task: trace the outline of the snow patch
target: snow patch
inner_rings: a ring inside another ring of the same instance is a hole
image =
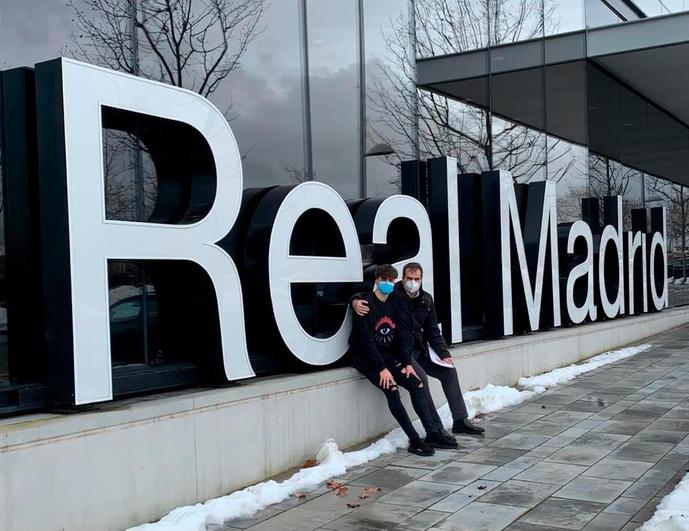
[[[285,500],[295,493],[313,490],[329,479],[343,475],[351,468],[371,461],[383,455],[389,454],[407,446],[408,441],[401,428],[397,428],[364,449],[342,453],[334,439],[327,439],[317,450],[316,460],[320,463],[314,467],[301,469],[288,479],[281,482],[269,480],[203,503],[175,509],[156,523],[145,524],[131,528],[127,531],[205,531],[207,524],[221,525],[228,520],[249,517],[271,505]],[[583,363],[558,369],[533,377],[520,378],[517,388],[489,384],[481,389],[465,393],[464,398],[470,418],[482,413],[490,413],[517,404],[541,394],[549,388],[569,381],[582,374],[647,350],[651,345],[646,344],[608,352],[594,357]],[[453,424],[450,409],[446,404],[437,410],[447,429]],[[689,529],[685,527],[664,527],[652,529]],[[420,421],[416,421],[415,426],[421,431]]]
[[[664,497],[658,505],[652,518],[641,527],[639,531],[685,531],[689,530],[689,474],[687,474],[671,493]]]

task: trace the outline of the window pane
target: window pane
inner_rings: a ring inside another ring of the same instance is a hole
[[[588,151],[585,147],[570,143],[555,137],[547,136],[547,179],[557,183],[557,198],[558,222],[571,222],[581,219],[581,200],[589,195],[588,169],[587,160]]]
[[[313,165],[313,179],[332,185],[344,198],[352,198],[358,195],[358,178],[360,170],[359,155],[359,121],[357,23],[357,3],[352,0],[325,2],[321,0],[308,0],[307,7],[308,39]]]
[[[545,0],[544,5],[544,22],[545,36],[584,29],[585,25],[584,16],[584,0]]]
[[[543,16],[543,2],[530,0],[488,0],[491,7],[491,17],[490,24],[491,32],[490,41],[492,45],[505,44],[542,37],[544,33]]]
[[[235,69],[211,96],[211,101],[226,113],[242,154],[245,187],[295,183],[303,181],[306,177],[304,150],[303,70],[302,65],[299,0],[262,1],[265,11],[256,18],[257,24],[253,36]]]
[[[70,35],[72,28],[70,21],[70,10],[63,0],[37,0],[30,2],[2,2],[0,17],[0,68],[5,69],[21,66],[28,66],[33,67],[35,63],[55,58],[61,55],[69,55],[70,49]]]
[[[488,47],[489,42],[488,33],[488,22],[489,0],[472,0],[460,2],[448,2],[448,0],[416,0],[416,21],[417,57],[429,57],[469,51]]]
[[[492,124],[492,134],[493,168],[503,170],[510,171],[515,182],[520,183],[527,183],[546,179],[546,143],[545,134],[535,130],[497,117],[493,117]]]
[[[426,158],[445,156],[451,156],[457,158],[460,172],[480,172],[489,169],[488,157],[490,148],[488,126],[488,113],[483,109],[424,91],[419,91],[420,114],[419,137],[421,157]]]
[[[366,66],[365,72],[366,102],[366,154],[367,196],[378,195],[389,195],[398,191],[400,161],[415,158],[415,103],[414,56],[410,37],[409,0],[369,0],[364,3],[364,35]]]
[[[108,265],[109,281],[110,326],[111,342],[112,365],[143,364],[147,360],[144,345],[144,315],[142,310],[144,305],[143,294],[143,272],[142,267],[131,262],[117,261],[110,261]]]
[[[624,20],[601,0],[586,0],[586,23],[587,27],[595,27],[618,23]]]

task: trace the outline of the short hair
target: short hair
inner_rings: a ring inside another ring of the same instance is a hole
[[[375,270],[375,278],[383,277],[396,279],[398,276],[398,272],[396,268],[389,264],[383,264],[377,266]]]
[[[421,264],[417,262],[410,262],[406,264],[405,264],[403,268],[403,271],[402,276],[404,277],[408,271],[416,270],[420,270],[422,277],[423,275],[423,268]]]

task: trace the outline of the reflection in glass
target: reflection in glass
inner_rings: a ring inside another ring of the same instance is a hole
[[[464,0],[460,2],[453,0],[416,0],[416,21],[417,57],[430,57],[468,51],[487,47],[489,43],[488,34],[489,22],[489,0]],[[490,0],[491,3],[497,0]]]
[[[527,183],[546,179],[546,135],[539,131],[493,116],[492,125],[492,142],[493,168],[510,171],[515,182],[520,183]]]
[[[68,47],[72,28],[70,21],[71,11],[64,0],[34,0],[30,2],[2,2],[0,9],[0,69],[6,69],[21,66],[33,67],[35,63],[55,58],[61,55],[69,55]]]
[[[105,187],[106,218],[114,220],[141,221],[147,221],[153,212],[157,198],[157,181],[154,164],[145,145],[137,139],[136,135],[112,129],[103,129],[103,152]]]
[[[581,219],[581,199],[589,197],[588,160],[588,151],[585,147],[570,143],[556,137],[548,136],[546,140],[547,144],[547,179],[557,184],[557,198],[558,222],[571,222]]]
[[[129,261],[110,261],[108,265],[109,281],[110,327],[112,361],[114,366],[136,364],[156,365],[166,361],[161,348],[160,335],[160,316],[155,288],[147,277],[143,265]]]
[[[542,37],[544,29],[543,16],[543,5],[541,1],[535,2],[531,0],[488,0],[490,7],[490,26],[491,32],[490,39],[491,45],[506,44]]]
[[[358,177],[360,170],[360,156],[358,69],[357,2],[324,2],[320,0],[307,0],[309,70],[313,165],[313,179],[332,185],[345,199],[358,196]]]
[[[624,21],[624,19],[605,3],[601,0],[586,0],[586,26],[590,28],[595,27],[618,23]]]
[[[410,8],[408,0],[376,0],[364,2],[365,83],[366,149],[366,196],[389,195],[398,191],[400,161],[416,158],[415,118],[416,110],[414,54],[410,31]],[[381,152],[390,152],[381,157]]]
[[[479,172],[489,169],[490,151],[489,125],[488,113],[480,108],[424,91],[419,91],[420,112],[419,135],[421,158],[447,156],[456,157],[460,172]]]
[[[687,241],[689,225],[689,189],[661,178],[646,174],[644,180],[646,187],[645,195],[647,207],[665,206],[666,210],[666,218],[668,241],[668,259],[669,277],[673,283],[681,282],[682,284],[686,282],[688,265],[687,252]],[[677,293],[677,289],[672,289],[670,300],[671,305],[689,303],[689,293]]]
[[[584,29],[585,25],[584,16],[584,0],[544,0],[544,30],[546,36]]]
[[[303,72],[301,54],[301,33],[299,15],[299,0],[264,1],[264,10],[256,28],[256,34],[250,41],[239,64],[225,82],[209,98],[227,115],[242,154],[245,187],[298,183],[307,179],[304,146]]]

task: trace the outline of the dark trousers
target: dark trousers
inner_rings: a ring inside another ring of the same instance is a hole
[[[454,421],[468,417],[467,409],[462,394],[459,382],[456,368],[442,367],[432,362],[430,358],[420,353],[415,358],[415,368],[424,384],[424,389],[427,395],[427,401],[430,405],[430,409],[434,424],[442,424],[432,399],[428,382],[427,375],[440,380],[445,395]],[[423,370],[418,371],[417,365]]]
[[[437,430],[436,425],[432,418],[431,407],[427,404],[426,384],[413,376],[407,376],[401,372],[403,365],[397,361],[388,363],[388,369],[391,373],[397,385],[384,390],[380,385],[380,373],[374,368],[356,364],[355,368],[360,372],[376,387],[383,392],[386,398],[390,412],[408,437],[411,439],[419,436],[402,402],[398,386],[406,389],[409,393],[413,407],[427,433]]]

